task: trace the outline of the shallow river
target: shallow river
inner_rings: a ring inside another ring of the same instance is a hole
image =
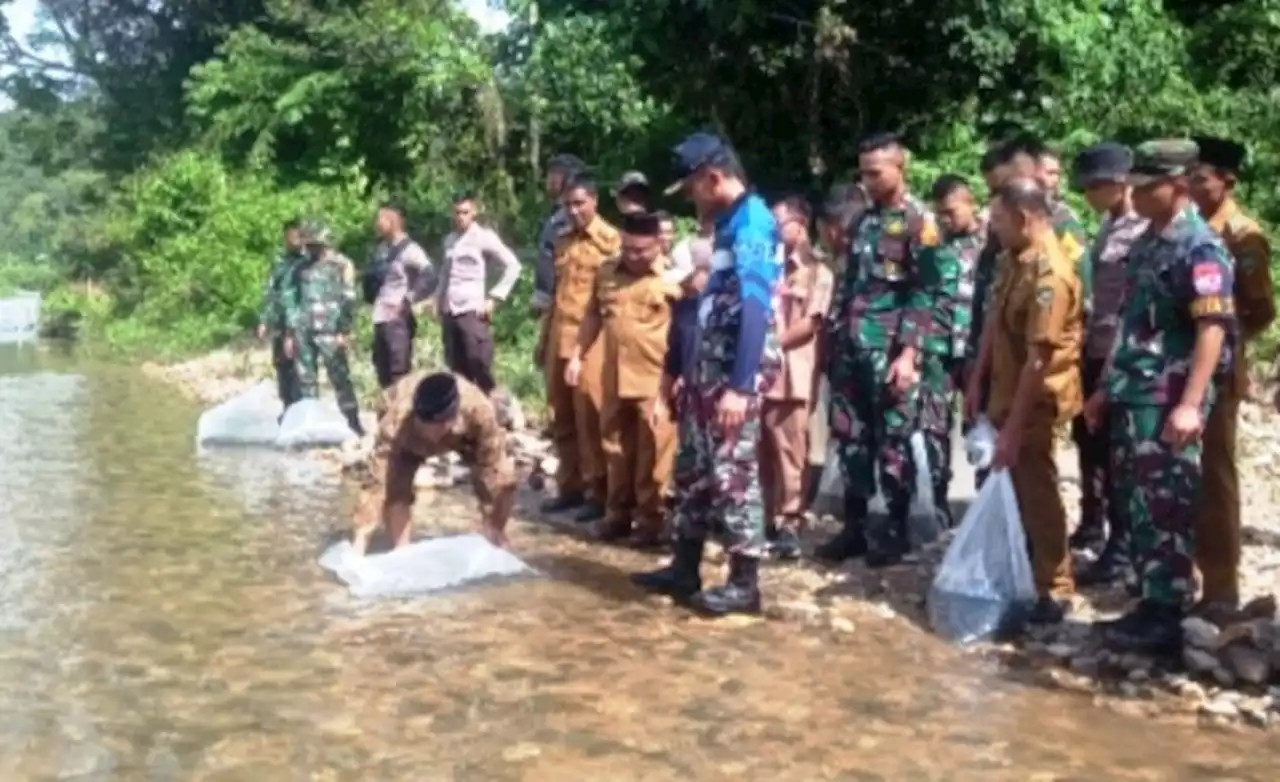
[[[1280,740],[1264,736],[1163,728],[1096,708],[1081,698],[1020,686],[918,634],[887,623],[837,637],[774,622],[720,626],[694,622],[631,591],[621,570],[588,548],[527,527],[513,534],[514,548],[550,577],[471,590],[431,600],[371,605],[352,600],[315,565],[316,557],[344,520],[352,499],[303,460],[245,452],[197,458],[192,441],[198,409],[134,371],[86,365],[50,350],[0,348],[0,780],[225,780],[229,782],[519,780],[626,782],[630,780],[1274,780],[1280,777]],[[432,499],[446,528],[465,528],[472,505],[443,496]]]

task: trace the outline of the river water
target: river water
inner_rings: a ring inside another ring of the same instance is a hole
[[[887,623],[836,636],[777,622],[717,625],[693,621],[630,590],[621,569],[587,547],[526,526],[513,531],[513,546],[548,578],[473,589],[429,600],[374,604],[353,601],[315,565],[316,557],[344,522],[352,497],[306,461],[250,451],[196,458],[192,438],[199,409],[133,370],[89,365],[50,348],[0,348],[0,780],[300,782],[307,780],[443,781],[888,780],[1270,780],[1280,778],[1280,740],[1261,734],[1218,733],[1158,725],[1096,708],[1082,698],[1021,686],[917,633]],[[471,503],[438,494],[431,512],[444,529],[466,529]]]

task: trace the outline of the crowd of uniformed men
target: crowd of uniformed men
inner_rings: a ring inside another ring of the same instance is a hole
[[[1059,196],[1061,159],[1032,137],[994,145],[980,162],[988,199],[960,175],[940,176],[925,203],[906,190],[907,150],[895,135],[875,135],[861,143],[857,181],[834,188],[815,215],[804,197],[786,197],[769,207],[751,190],[737,154],[725,139],[698,132],[674,148],[675,185],[697,210],[698,234],[680,242],[643,174],[627,173],[614,190],[620,228],[599,215],[599,187],[581,160],[567,154],[551,159],[546,182],[553,207],[539,241],[534,307],[540,314],[539,364],[544,365],[558,467],[548,513],[573,513],[602,539],[674,548],[668,566],[632,576],[637,584],[711,614],[758,611],[760,558],[795,559],[821,465],[833,454],[844,480],[843,529],[812,553],[831,563],[861,557],[872,569],[896,565],[909,551],[906,518],[915,481],[907,440],[915,430],[925,434],[935,510],[946,526],[957,407],[965,427],[986,416],[999,431],[991,470],[1009,470],[1026,532],[1039,599],[1028,617],[1033,624],[1062,621],[1075,588],[1125,581],[1136,598],[1131,610],[1103,630],[1117,649],[1156,652],[1176,650],[1187,610],[1227,622],[1239,603],[1240,512],[1234,450],[1238,407],[1249,388],[1244,346],[1275,318],[1268,240],[1233,197],[1246,152],[1239,144],[1216,137],[1091,146],[1070,161],[1070,178],[1102,220],[1093,238]],[[501,545],[517,482],[494,406],[489,317],[511,291],[520,266],[496,234],[475,222],[476,200],[462,196],[439,272],[405,234],[399,211],[384,207],[376,221],[383,243],[364,277],[365,298],[375,305],[375,361],[386,394],[370,477],[356,515],[356,547],[362,554],[374,529],[384,523],[395,545],[407,544],[414,474],[426,457],[456,449],[471,465],[486,534]],[[316,360],[324,363],[358,429],[344,361],[356,285],[352,264],[332,251],[322,226],[308,225],[294,237],[269,286],[263,329],[277,332],[282,396],[315,395]],[[408,374],[419,301],[442,320],[449,373]],[[1078,448],[1083,492],[1079,525],[1071,535],[1058,483],[1055,434],[1069,426]],[[729,552],[726,583],[703,589],[699,569],[708,536]],[[500,283],[487,288],[485,264],[496,260],[504,269]],[[888,515],[869,514],[868,501],[880,490],[887,499]]]

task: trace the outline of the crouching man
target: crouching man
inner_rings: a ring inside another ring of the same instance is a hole
[[[416,494],[414,480],[418,469],[427,459],[456,451],[471,471],[471,479],[480,507],[482,533],[497,546],[506,546],[505,527],[512,511],[516,485],[514,466],[507,452],[506,434],[499,423],[492,403],[477,386],[451,373],[414,373],[397,382],[388,411],[381,417],[369,472],[363,487],[354,520],[353,550],[362,557],[374,532],[383,522],[394,547],[408,546],[410,521]]]

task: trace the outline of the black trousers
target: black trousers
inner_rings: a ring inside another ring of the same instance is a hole
[[[411,311],[407,311],[402,316],[393,320],[375,325],[372,346],[372,358],[379,385],[384,390],[395,384],[399,379],[409,374],[412,368],[413,348],[413,341],[416,334],[416,319]]]
[[[1096,529],[1101,534],[1107,521],[1111,522],[1113,535],[1117,524],[1123,527],[1124,515],[1109,507],[1111,482],[1110,477],[1111,442],[1110,431],[1105,423],[1090,433],[1082,415],[1072,421],[1072,437],[1077,446],[1082,497],[1080,527]],[[1101,359],[1085,359],[1082,373],[1082,385],[1086,399],[1097,391],[1102,381],[1101,373],[1106,361]]]
[[[492,367],[494,350],[491,325],[488,320],[476,313],[467,313],[459,315],[443,315],[442,320],[442,332],[445,361],[450,370],[470,381],[488,395],[496,387]]]

